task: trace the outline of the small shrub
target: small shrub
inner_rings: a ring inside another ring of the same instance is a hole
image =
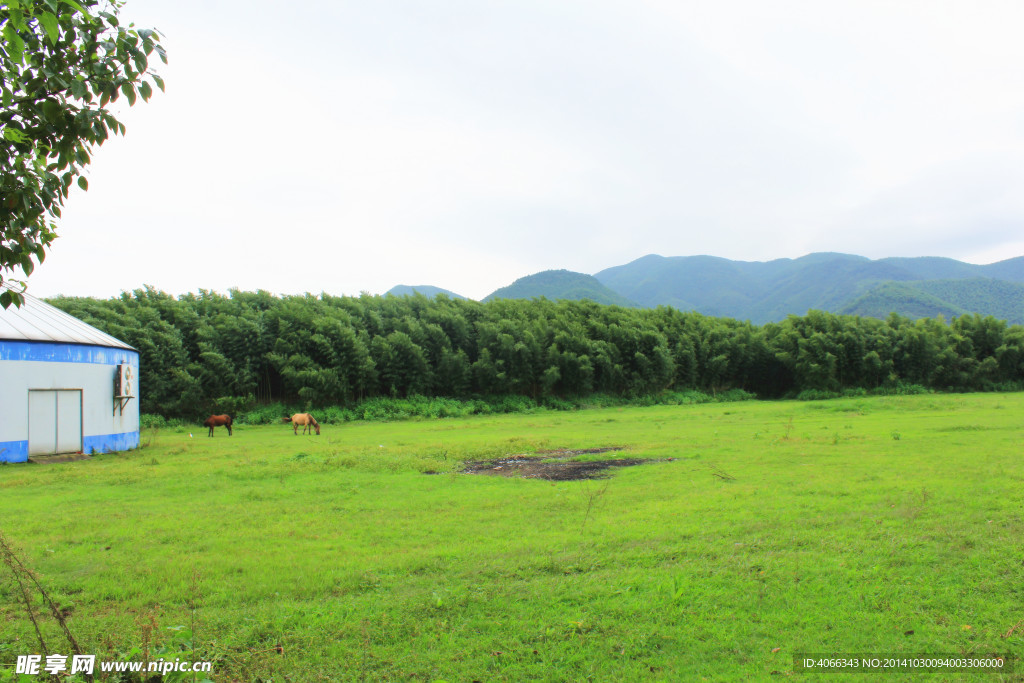
[[[674,397],[677,405],[691,405],[707,403],[714,400],[712,396],[703,392],[696,390],[689,390],[680,392],[674,392]]]
[[[800,392],[797,396],[797,400],[805,401],[824,400],[836,398],[840,397],[840,394],[832,391],[813,389],[808,389]]]
[[[363,402],[357,406],[355,412],[362,420],[379,420],[383,421],[396,419],[402,416],[397,404],[400,399],[380,398],[374,398]]]
[[[907,395],[914,395],[932,393],[932,390],[919,384],[914,384],[899,382],[875,389],[870,392],[873,395],[894,395],[898,396]]]
[[[339,406],[330,406],[313,412],[315,418],[322,424],[338,424],[355,420],[356,416],[353,411]]]
[[[477,415],[487,415],[493,412],[490,405],[487,402],[480,399],[475,399],[470,401],[470,414]]]
[[[180,418],[165,418],[161,415],[149,414],[142,414],[140,417],[140,429],[158,429],[180,427],[186,424],[192,424],[188,421]]]
[[[581,408],[604,408],[621,406],[628,402],[622,397],[606,394],[594,394],[577,400]]]
[[[543,407],[551,410],[564,411],[569,411],[576,410],[578,407],[576,403],[564,399],[553,397],[547,397],[542,402]]]
[[[715,399],[718,402],[731,402],[753,400],[757,398],[756,394],[737,388],[735,388],[718,394]]]
[[[148,414],[140,414],[140,429],[161,428],[165,428],[167,425],[167,421],[162,415]]]
[[[535,412],[538,408],[537,403],[533,400],[524,396],[509,395],[496,398],[491,401],[493,412],[504,413],[528,413]]]
[[[287,409],[284,404],[277,402],[254,407],[235,416],[237,421],[242,423],[254,425],[265,425],[281,422],[282,417],[296,412]]]

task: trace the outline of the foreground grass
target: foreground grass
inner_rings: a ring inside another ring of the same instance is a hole
[[[194,627],[199,659],[215,659],[213,680],[683,680],[744,680],[794,672],[793,653],[1024,654],[1024,462],[1024,394],[898,397],[633,408],[326,427],[320,437],[294,436],[289,425],[237,428],[234,436],[184,430],[146,433],[142,450],[63,465],[0,467],[0,526],[70,615],[69,625],[88,651],[104,655],[143,646],[154,623],[153,642],[169,642],[176,626]],[[555,482],[461,475],[461,462],[543,449],[622,446],[622,455],[666,461],[617,471],[606,481]],[[0,664],[39,648],[10,584],[0,583]],[[983,680],[1022,680],[1019,674],[985,675]]]

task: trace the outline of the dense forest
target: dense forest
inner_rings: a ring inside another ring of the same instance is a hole
[[[196,417],[216,405],[278,402],[303,407],[346,406],[373,397],[430,396],[464,398],[513,395],[540,400],[596,394],[630,397],[692,389],[712,394],[738,388],[764,398],[913,385],[936,389],[971,390],[1019,387],[1024,379],[1024,327],[977,315],[911,320],[894,314],[883,320],[814,311],[763,326],[663,307],[648,309],[623,308],[584,301],[516,300],[500,299],[484,303],[438,296],[275,296],[266,292],[233,291],[227,296],[205,291],[176,297],[148,288],[107,300],[59,297],[49,302],[137,348],[140,354],[141,411],[171,417]]]

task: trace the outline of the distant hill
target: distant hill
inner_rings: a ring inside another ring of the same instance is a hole
[[[935,317],[941,315],[947,319],[968,313],[966,309],[961,308],[930,294],[915,286],[918,283],[894,282],[885,282],[877,285],[838,310],[839,313],[881,318],[885,318],[892,312],[914,319]]]
[[[652,255],[596,273],[595,278],[612,290],[645,307],[668,305],[684,310],[694,310],[709,315],[730,317],[757,323],[782,320],[789,314],[803,315],[811,309],[885,316],[891,311],[914,317],[942,314],[948,316],[971,312],[994,315],[1010,322],[1024,323],[1024,314],[1021,310],[1021,291],[1011,285],[1024,282],[1024,257],[981,266],[939,257],[870,259],[860,256],[836,253],[816,253],[795,259],[781,259],[765,262],[744,262],[709,256],[667,257]],[[916,285],[898,287],[898,283]]]
[[[443,294],[454,299],[467,299],[467,297],[462,296],[451,291],[434,286],[424,285],[417,286],[397,285],[384,294],[390,294],[396,296],[410,296],[417,293],[431,299],[440,294]]]
[[[951,279],[879,284],[842,308],[838,312],[875,317],[886,317],[892,310],[909,317],[933,317],[940,314],[948,318],[969,313],[977,313],[993,316],[1013,324],[1024,324],[1024,284],[986,278],[974,278],[961,280]]]
[[[923,280],[944,279],[965,279],[978,277],[983,275],[981,271],[985,267],[961,262],[950,258],[932,257],[924,257],[902,258],[894,257],[881,259],[878,263],[887,263],[909,274],[915,279]]]
[[[549,270],[521,278],[510,285],[497,290],[483,299],[484,302],[502,298],[515,299],[530,299],[543,296],[549,299],[588,300],[603,304],[611,304],[634,308],[636,304],[600,283],[594,276],[563,270]]]
[[[1022,256],[987,265],[977,267],[982,269],[982,276],[1018,283],[1024,283],[1024,256]]]

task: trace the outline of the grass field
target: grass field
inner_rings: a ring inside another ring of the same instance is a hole
[[[325,427],[320,437],[294,436],[290,426],[246,427],[208,439],[203,428],[145,432],[142,449],[71,464],[0,466],[0,529],[57,601],[84,650],[102,656],[178,649],[193,632],[196,660],[212,660],[214,681],[444,680],[449,681],[761,680],[776,672],[815,680],[818,675],[795,672],[794,654],[1024,654],[1024,394],[975,394],[844,399],[816,402],[756,402],[594,410],[393,423],[356,423]],[[547,449],[621,448],[585,458],[629,457],[664,461],[613,469],[606,480],[557,481],[462,474],[463,462]],[[39,649],[25,609],[0,565],[0,664]],[[1012,673],[974,675],[979,681],[1024,680],[1024,662]],[[61,643],[53,618],[43,622],[48,642]],[[972,674],[933,674],[931,680],[965,680]]]

